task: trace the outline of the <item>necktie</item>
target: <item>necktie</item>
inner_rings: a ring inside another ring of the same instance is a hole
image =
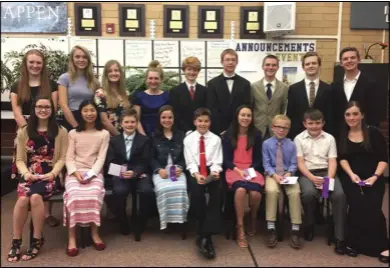
[[[224,77],[225,80],[233,80],[233,81],[237,78],[234,76],[230,77]]]
[[[130,143],[132,140],[130,137],[127,137],[125,141],[126,149],[126,156],[128,161],[130,157],[130,154],[131,148],[128,147]]]
[[[190,95],[192,100],[194,100],[195,97],[195,93],[194,86],[190,86]]]
[[[278,141],[277,144],[276,162],[276,172],[277,174],[282,176],[284,172],[283,164],[283,160],[282,145],[281,141]]]
[[[309,84],[310,93],[309,100],[309,106],[312,107],[314,103],[315,99],[315,84],[312,80]]]
[[[267,89],[266,93],[269,100],[271,100],[272,96],[272,92],[271,88],[272,84],[270,83],[269,83],[266,85]]]
[[[199,145],[200,145],[199,150],[200,156],[199,154],[200,160],[200,174],[206,177],[207,177],[206,159],[205,150],[204,136],[203,135],[200,137],[200,141]]]

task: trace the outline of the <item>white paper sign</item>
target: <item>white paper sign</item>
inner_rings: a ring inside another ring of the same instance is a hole
[[[246,177],[245,175],[245,180],[249,180],[248,181],[255,177],[256,177],[256,173],[254,169],[255,168],[249,168],[244,170]]]
[[[334,189],[335,179],[331,178],[329,178],[329,191],[334,191]],[[322,188],[322,184],[319,188],[318,186],[317,189],[321,189],[322,191],[323,186]],[[322,178],[324,177],[319,177]]]
[[[112,163],[111,163],[109,167],[108,174],[111,175],[115,176],[120,177],[121,172],[126,171],[126,167],[127,166],[123,165],[124,166],[116,164]]]
[[[292,185],[297,183],[298,177],[296,176],[292,176],[290,177],[286,177],[282,180],[280,184]]]

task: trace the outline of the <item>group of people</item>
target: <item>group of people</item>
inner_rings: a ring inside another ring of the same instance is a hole
[[[385,140],[378,128],[378,108],[375,102],[375,86],[358,68],[360,57],[356,48],[344,48],[340,54],[340,62],[345,70],[344,81],[328,85],[319,79],[321,59],[316,52],[307,52],[302,59],[302,67],[306,74],[305,79],[289,87],[275,77],[279,67],[279,59],[273,55],[266,56],[263,61],[264,78],[252,84],[234,72],[239,58],[235,50],[227,49],[221,53],[222,74],[210,80],[206,88],[195,81],[202,66],[196,57],[187,57],[181,66],[186,80],[168,92],[161,89],[164,73],[158,61],[151,62],[146,73],[146,90],[129,97],[126,93],[123,68],[118,61],[112,60],[105,64],[101,85],[94,75],[89,51],[80,46],[74,46],[69,57],[68,72],[60,76],[56,83],[49,81],[44,56],[39,50],[32,49],[26,53],[22,62],[20,79],[11,92],[11,102],[18,128],[17,132],[14,177],[18,178],[18,196],[13,215],[13,239],[7,261],[31,260],[37,256],[44,241],[42,235],[45,218],[54,219],[44,201],[54,193],[56,179],[65,187],[63,217],[69,234],[67,256],[79,255],[75,235],[75,225],[89,225],[94,246],[97,250],[105,250],[105,245],[99,234],[100,214],[105,194],[105,181],[112,180],[113,192],[109,207],[116,214],[120,233],[127,235],[130,231],[126,207],[127,196],[135,186],[140,195],[139,232],[145,228],[150,208],[156,201],[160,219],[160,228],[165,229],[169,223],[186,223],[190,207],[197,221],[197,247],[206,258],[214,258],[216,254],[212,239],[221,229],[221,186],[224,182],[234,193],[234,203],[237,221],[237,242],[239,247],[248,247],[247,235],[256,235],[258,211],[262,197],[266,195],[267,246],[276,247],[278,230],[275,225],[279,198],[285,194],[289,201],[289,211],[291,219],[291,246],[297,249],[301,247],[300,233],[302,224],[305,241],[312,241],[314,236],[314,209],[322,188],[328,186],[329,180],[334,179],[334,190],[329,192],[334,218],[335,253],[357,257],[358,253],[378,257],[381,262],[388,262],[388,242],[385,219],[381,209],[385,186],[383,175],[388,159]],[[30,205],[34,228],[33,238],[27,253],[21,256],[22,231]],[[245,204],[247,194],[250,208],[248,228],[244,226]],[[286,180],[296,175],[300,178],[296,184],[285,184]],[[63,112],[64,118],[56,118],[57,106]],[[120,166],[120,172],[107,171]],[[301,215],[301,203],[304,209],[304,222]],[[204,197],[207,190],[209,201]]]

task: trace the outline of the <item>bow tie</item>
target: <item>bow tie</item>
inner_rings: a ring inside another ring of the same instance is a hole
[[[231,76],[233,77],[225,77],[223,78],[227,81],[228,80],[233,80],[233,82],[236,78],[236,76]]]

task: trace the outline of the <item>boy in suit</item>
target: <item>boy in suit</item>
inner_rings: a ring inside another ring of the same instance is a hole
[[[264,72],[264,78],[256,82],[251,85],[252,100],[254,111],[254,121],[256,128],[260,130],[263,134],[263,140],[268,139],[271,135],[271,124],[272,118],[278,114],[285,114],[287,108],[288,86],[276,78],[276,74],[279,68],[279,59],[273,55],[267,55],[263,60],[262,68]]]
[[[323,113],[326,125],[325,126],[325,130],[329,133],[331,132],[332,120],[332,90],[330,85],[324,82],[319,79],[321,63],[321,59],[316,52],[307,52],[302,58],[302,67],[306,75],[305,79],[299,82],[294,84],[289,87],[288,96],[287,116],[291,119],[291,129],[288,136],[289,138],[293,139],[304,130],[303,121],[303,115],[307,109],[312,108],[318,109]]]
[[[304,115],[303,123],[306,130],[296,136],[294,141],[297,149],[297,155],[298,167],[301,174],[299,179],[299,183],[302,194],[302,200],[305,218],[305,229],[304,236],[305,240],[309,241],[313,240],[314,232],[314,213],[316,205],[316,201],[320,193],[320,189],[323,183],[323,177],[335,178],[334,191],[330,191],[330,197],[332,204],[335,226],[335,233],[336,243],[335,252],[341,255],[345,253],[344,234],[344,230],[347,208],[346,197],[339,179],[336,178],[337,160],[337,152],[335,140],[333,136],[323,131],[324,121],[321,111],[314,109],[309,109]]]
[[[291,247],[299,249],[301,245],[299,234],[300,224],[302,223],[301,216],[301,206],[300,189],[298,183],[289,185],[280,185],[281,181],[286,177],[293,176],[297,169],[296,150],[295,143],[286,137],[290,128],[291,123],[289,118],[284,115],[276,115],[272,121],[272,131],[274,135],[263,143],[263,163],[266,176],[265,188],[266,192],[266,217],[268,234],[267,245],[271,248],[276,246],[277,242],[275,227],[279,195],[283,191],[285,191],[289,201],[289,208],[292,226],[291,239]]]
[[[215,251],[211,237],[214,234],[219,233],[220,227],[221,210],[220,176],[222,169],[223,155],[221,141],[220,137],[209,131],[211,114],[209,110],[205,108],[200,108],[195,111],[194,118],[194,123],[196,130],[187,136],[184,140],[184,153],[187,169],[192,177],[189,182],[191,187],[191,204],[194,208],[198,222],[198,230],[199,236],[197,240],[197,245],[200,251],[205,257],[210,259],[215,257]],[[208,204],[206,204],[205,195],[206,187],[210,196]]]
[[[182,67],[185,77],[185,81],[170,91],[171,104],[174,109],[175,120],[177,123],[178,129],[183,131],[185,133],[191,130],[195,130],[195,127],[192,122],[193,122],[193,115],[195,110],[202,107],[206,107],[206,102],[207,88],[196,82],[199,73],[201,68],[201,64],[198,58],[194,57],[189,57],[183,60]]]
[[[245,104],[250,106],[251,102],[251,91],[250,82],[244,78],[236,74],[235,70],[238,63],[238,55],[236,51],[232,49],[226,49],[221,54],[221,63],[223,66],[223,73],[209,81],[208,84],[207,108],[212,112],[212,122],[211,131],[216,134],[219,135],[228,129],[231,122],[238,107]]]
[[[150,150],[150,141],[148,137],[138,133],[136,130],[138,122],[138,116],[135,109],[125,110],[121,113],[120,123],[123,130],[123,134],[111,137],[106,160],[107,165],[114,163],[120,165],[127,165],[127,170],[121,173],[121,177],[113,176],[113,198],[115,201],[117,217],[119,220],[120,233],[127,235],[130,231],[126,211],[126,200],[128,195],[131,191],[131,187],[136,187],[140,192],[140,208],[139,229],[141,232],[146,224],[148,214],[148,210],[154,200],[154,196],[153,183],[151,177],[145,174],[148,170],[148,166]]]

